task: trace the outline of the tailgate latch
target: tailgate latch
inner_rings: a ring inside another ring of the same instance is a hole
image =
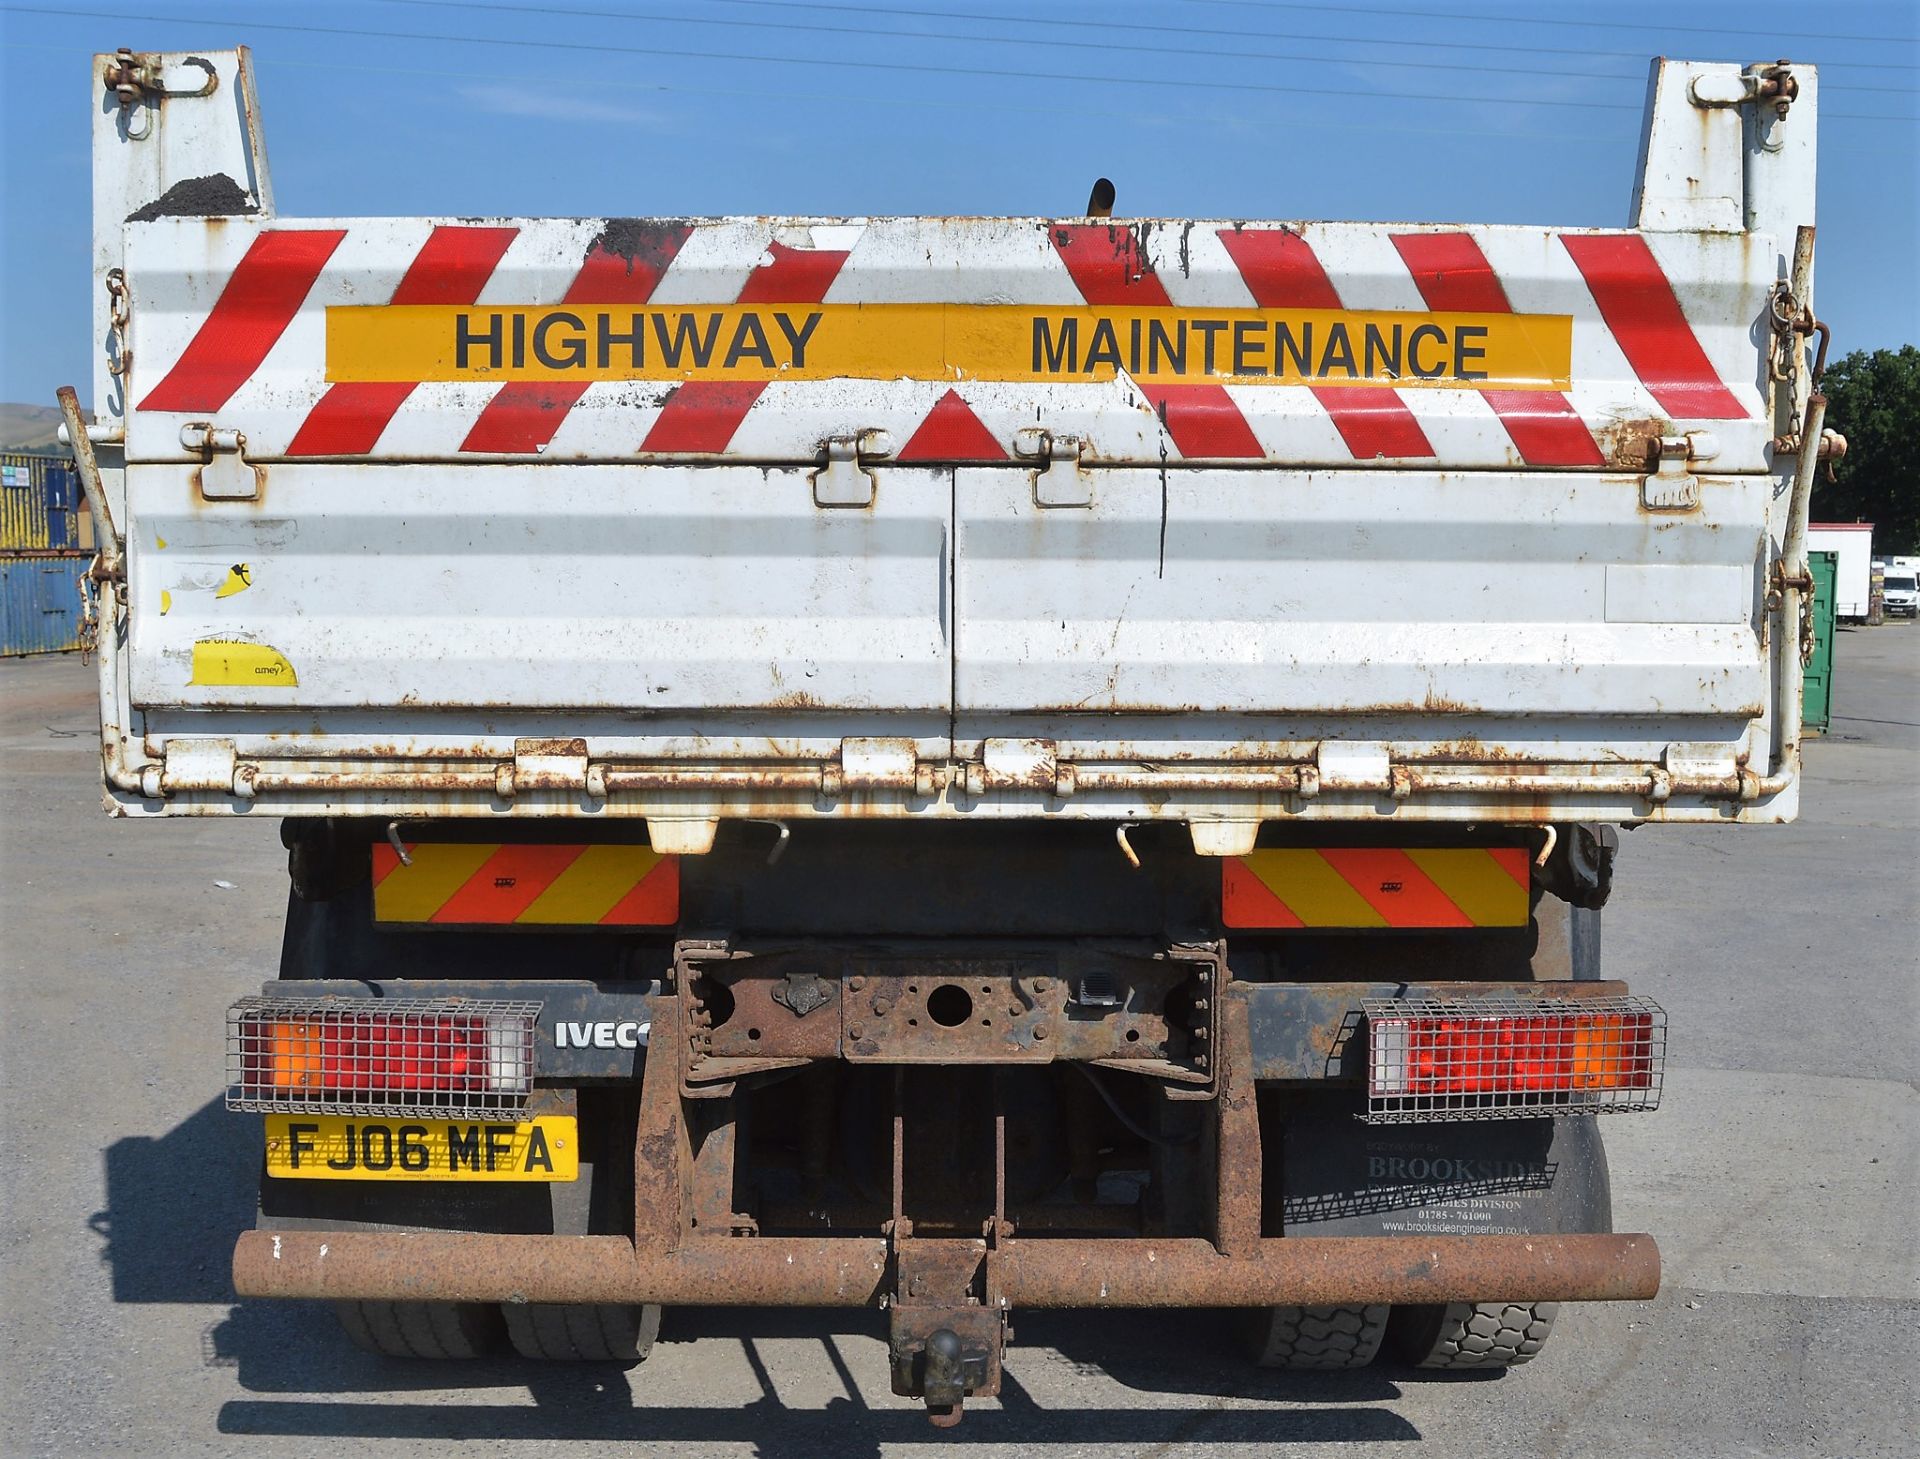
[[[1030,475],[1035,505],[1044,508],[1067,507],[1090,507],[1092,503],[1092,478],[1082,465],[1088,443],[1081,438],[1055,435],[1044,428],[1028,427],[1016,432],[1014,442],[1015,455],[1038,463]]]
[[[209,422],[195,422],[182,426],[179,438],[184,449],[202,453],[204,463],[194,474],[203,499],[211,500],[253,500],[258,498],[263,470],[245,460],[246,435],[236,430],[217,428]]]
[[[1699,481],[1693,470],[1695,463],[1711,461],[1720,453],[1718,439],[1708,432],[1690,432],[1684,435],[1659,437],[1656,444],[1657,462],[1655,471],[1642,479],[1642,504],[1649,511],[1692,511],[1700,505]]]
[[[1793,63],[1784,59],[1775,63],[1749,66],[1737,76],[1710,73],[1695,76],[1688,87],[1689,97],[1695,106],[1705,109],[1732,108],[1750,104],[1772,107],[1779,118],[1784,118],[1800,93],[1799,83],[1793,72]]]
[[[891,440],[885,431],[869,429],[855,436],[831,438],[823,442],[824,463],[809,476],[816,506],[827,508],[872,506],[877,486],[872,466],[891,454]]]

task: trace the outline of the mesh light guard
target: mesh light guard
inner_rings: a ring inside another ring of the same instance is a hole
[[[226,1028],[227,1108],[238,1111],[424,1118],[517,1119],[524,1113],[533,1084],[535,1027],[542,1004],[536,1001],[450,999],[274,998],[249,996],[229,1007]]]
[[[1490,996],[1458,999],[1423,997],[1363,1000],[1368,1032],[1368,1103],[1361,1119],[1370,1123],[1409,1123],[1650,1111],[1658,1107],[1663,1082],[1667,1019],[1657,1002],[1638,996],[1561,998]]]

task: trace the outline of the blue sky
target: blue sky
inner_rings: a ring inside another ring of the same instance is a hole
[[[1823,64],[1818,297],[1841,352],[1920,341],[1916,213],[1920,6],[1872,0],[1526,4],[1508,0],[853,0],[837,4],[776,0],[352,0],[241,4],[226,0],[0,0],[7,80],[0,90],[0,399],[49,404],[58,383],[87,381],[90,55],[94,50],[254,47],[277,204],[289,217],[380,214],[691,215],[742,213],[1077,213],[1097,175],[1117,182],[1119,214],[1618,225],[1626,221],[1648,55],[1738,60],[1784,56]]]

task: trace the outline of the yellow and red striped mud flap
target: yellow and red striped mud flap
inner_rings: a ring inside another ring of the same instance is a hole
[[[1224,926],[1250,929],[1519,927],[1529,920],[1530,857],[1525,848],[1346,848],[1268,848],[1223,861],[1222,910]]]
[[[586,926],[655,926],[676,923],[679,915],[678,859],[635,844],[429,843],[408,845],[409,864],[403,864],[392,846],[376,843],[373,848],[375,922],[453,925]]]

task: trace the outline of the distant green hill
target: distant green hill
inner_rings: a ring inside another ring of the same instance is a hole
[[[57,432],[62,417],[56,407],[0,402],[0,450],[28,452],[49,455],[65,455],[68,451],[58,443]]]

